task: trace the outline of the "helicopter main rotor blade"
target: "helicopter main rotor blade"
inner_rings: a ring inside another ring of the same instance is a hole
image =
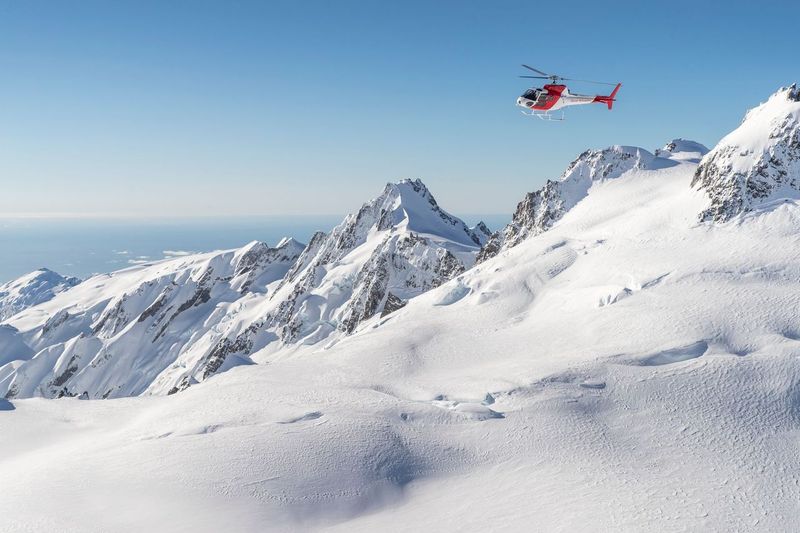
[[[598,84],[603,85],[616,86],[616,83],[602,82],[590,80],[575,79],[569,78],[560,78],[567,81],[576,81],[581,82]]]
[[[520,76],[520,78],[550,79],[556,81],[560,80],[567,81],[575,81],[589,83],[612,86],[616,85],[615,83],[603,82],[596,81],[592,80],[588,80],[569,78],[562,77],[557,75],[551,75],[525,64],[522,64],[523,67],[542,75],[540,76]]]
[[[546,73],[534,68],[524,64],[522,64],[523,67],[542,75],[548,78],[553,77]]]

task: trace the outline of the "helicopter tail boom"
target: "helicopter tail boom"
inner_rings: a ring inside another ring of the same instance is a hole
[[[606,96],[599,95],[595,97],[594,102],[602,103],[606,104],[609,110],[612,110],[613,102],[615,101],[615,97],[617,93],[621,86],[621,83],[618,83],[613,90],[610,95]]]

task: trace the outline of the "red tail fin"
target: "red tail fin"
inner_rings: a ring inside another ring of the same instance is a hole
[[[609,110],[611,110],[617,93],[621,86],[621,83],[618,83],[610,95],[606,96],[599,96],[601,95],[596,96],[594,101],[600,103],[605,103],[608,107]]]

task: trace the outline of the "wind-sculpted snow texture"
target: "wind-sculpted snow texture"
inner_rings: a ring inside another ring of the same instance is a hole
[[[36,271],[4,284],[0,286],[0,322],[27,308],[50,300],[57,294],[78,284],[80,280],[73,277],[65,277],[45,268]]]
[[[186,294],[159,307],[152,316],[170,316],[186,302],[203,302],[208,287],[211,299],[182,311],[216,327],[234,354],[250,349],[250,360],[269,364],[239,365],[172,396],[129,397],[106,401],[11,399],[0,402],[0,456],[7,485],[0,501],[1,526],[11,531],[122,532],[147,531],[553,531],[722,531],[793,532],[800,512],[800,323],[800,262],[800,204],[791,199],[765,205],[734,223],[698,223],[698,215],[710,204],[706,191],[691,186],[701,150],[665,150],[665,154],[606,179],[593,179],[590,189],[547,229],[413,298],[402,292],[409,271],[393,272],[389,265],[411,262],[408,249],[452,275],[460,268],[439,249],[459,258],[460,248],[429,233],[404,231],[405,215],[384,226],[376,222],[398,210],[368,205],[331,233],[315,236],[286,275],[240,301],[211,310],[206,307],[236,281],[212,281],[236,271],[231,253],[189,259],[181,282]],[[68,294],[79,290],[84,307],[97,305],[91,324],[119,335],[129,327],[107,314],[115,305],[99,303],[110,282],[94,277],[0,326],[0,347],[46,334],[59,337],[81,317],[78,305],[65,305]],[[310,288],[294,299],[298,342],[280,345],[282,331],[255,327],[305,279]],[[86,346],[101,340],[90,332],[72,337],[58,369],[80,375]],[[385,307],[345,336],[349,302],[367,311],[387,286]],[[109,279],[151,275],[168,263],[116,273]],[[148,359],[131,360],[128,376],[141,376]],[[331,319],[327,337],[307,334]],[[410,293],[436,277],[426,269]],[[132,308],[138,297],[130,295],[119,312]],[[214,274],[200,282],[213,262]]]
[[[721,140],[715,148],[704,157],[696,172],[692,184],[707,193],[711,201],[710,206],[701,213],[701,220],[727,221],[740,214],[748,212],[777,200],[800,198],[800,90],[793,86],[779,90],[768,101],[749,111],[739,127]]]
[[[410,299],[445,282],[472,266],[486,228],[469,229],[461,220],[443,211],[421,181],[406,180],[387,185],[383,193],[326,235],[318,232],[306,247],[288,238],[272,248],[259,241],[237,250],[179,258],[92,278],[62,297],[14,316],[3,336],[6,347],[0,357],[0,395],[16,398],[33,396],[107,398],[143,394],[173,394],[234,366],[252,363],[251,354],[260,350],[274,352],[290,344],[315,344],[333,336],[352,334],[361,322],[402,307]]]

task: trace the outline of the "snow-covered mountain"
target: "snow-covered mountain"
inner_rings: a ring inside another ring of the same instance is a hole
[[[186,348],[149,391],[164,392],[186,375],[204,381],[178,394],[96,401],[21,399],[0,402],[0,453],[4,475],[14,482],[0,500],[0,517],[10,530],[119,531],[163,530],[310,531],[585,531],[695,531],[794,531],[799,507],[800,355],[800,205],[791,189],[774,188],[770,201],[732,224],[697,219],[709,205],[708,189],[692,186],[703,147],[678,140],[653,154],[633,147],[584,154],[552,188],[549,206],[524,210],[501,252],[467,269],[476,246],[470,230],[438,212],[421,183],[401,181],[328,234],[318,234],[296,258],[279,263],[284,275],[265,273],[277,264],[258,260],[260,266],[244,273],[241,250],[167,261],[90,279],[0,325],[0,345],[37,351],[0,368],[49,386],[48,365],[28,366],[33,360],[55,358],[62,344],[39,350],[33,344],[44,335],[59,336],[87,320],[87,333],[65,339],[58,369],[71,360],[85,364],[86,348],[136,329],[140,315],[156,334],[164,322],[148,322],[152,316],[173,317],[163,335]],[[116,358],[148,345],[132,336],[129,345],[117,344],[110,359],[92,358],[98,369],[116,361],[121,375],[139,378],[151,372],[148,357]],[[216,345],[230,369],[205,380],[191,369]],[[167,279],[144,304],[135,290],[162,270]],[[76,394],[80,374],[90,372],[82,365],[65,383]],[[167,302],[147,312],[171,283]],[[456,276],[423,293],[425,287],[458,271]],[[119,312],[111,313],[122,293],[128,294]],[[39,494],[59,494],[43,507]],[[787,179],[797,179],[796,167],[786,165]],[[270,364],[233,365],[232,359]],[[763,144],[774,141],[764,129]],[[256,278],[243,292],[244,279]]]
[[[329,234],[317,233],[306,247],[289,238],[272,248],[257,241],[237,250],[187,256],[97,276],[44,304],[30,308],[10,318],[0,372],[0,393],[9,397],[49,396],[76,396],[108,398],[146,393],[161,394],[177,392],[216,373],[241,364],[251,364],[256,352],[273,353],[294,344],[315,344],[333,335],[334,339],[353,332],[362,321],[402,308],[408,300],[451,279],[471,267],[485,235],[485,228],[477,232],[440,208],[422,181],[407,180],[387,185],[382,194],[348,217]]]
[[[800,198],[800,89],[793,85],[776,92],[764,103],[748,112],[740,126],[721,140],[715,148],[704,157],[691,184],[706,192],[711,200],[710,206],[701,213],[701,220],[726,221],[742,213],[746,213],[776,200]]]
[[[46,268],[42,268],[1,285],[0,286],[0,321],[4,320],[17,313],[27,308],[50,300],[57,294],[74,286],[80,282],[78,278],[62,276]]]
[[[502,230],[494,234],[484,246],[479,254],[478,262],[493,257],[503,250],[513,247],[529,237],[542,233],[563,217],[566,212],[587,196],[593,186],[617,178],[630,170],[652,170],[669,167],[681,162],[695,162],[708,150],[699,143],[677,139],[670,142],[655,155],[642,148],[627,146],[614,146],[601,150],[588,150],[578,156],[567,168],[558,180],[548,180],[544,186],[535,192],[528,193],[518,205],[511,222]]]
[[[10,397],[44,396],[53,397],[83,395],[103,398],[139,394],[146,391],[156,377],[170,368],[200,335],[218,327],[230,307],[268,292],[271,284],[281,279],[301,253],[304,246],[291,239],[285,239],[274,249],[261,242],[253,242],[240,249],[182,257],[92,277],[43,304],[31,307],[11,318],[9,323],[27,348],[16,354],[7,352],[3,359],[14,361],[0,368],[0,393]],[[190,379],[199,381],[219,369],[213,360],[198,358],[185,371]],[[248,361],[228,360],[229,366]]]

